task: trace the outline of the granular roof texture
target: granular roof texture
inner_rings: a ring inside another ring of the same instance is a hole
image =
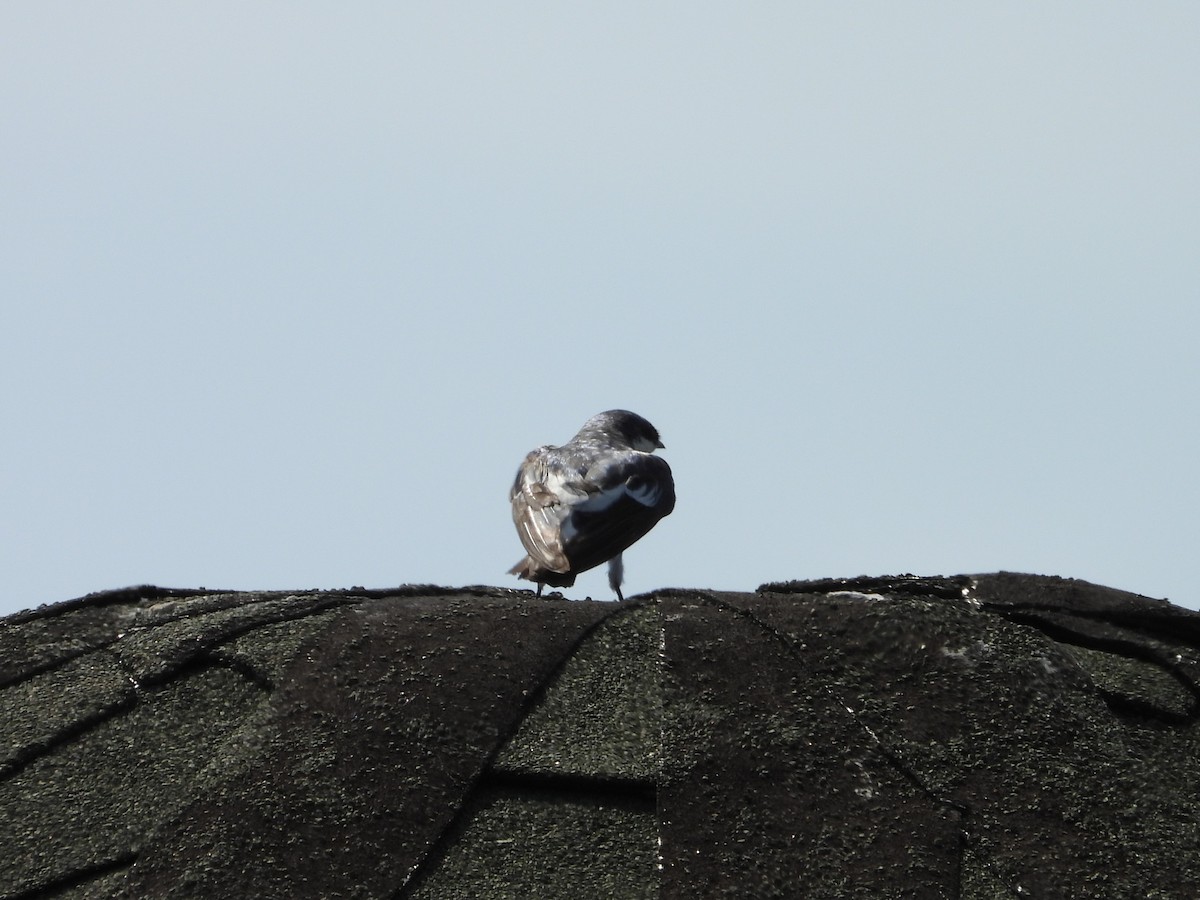
[[[0,897],[7,898],[684,898],[1195,898],[1200,878],[1200,615],[1161,601],[1072,580],[1004,573],[978,576],[867,578],[765,585],[752,594],[667,589],[619,603],[572,601],[495,588],[406,587],[390,591],[232,593],[140,587],[94,595],[0,620]]]

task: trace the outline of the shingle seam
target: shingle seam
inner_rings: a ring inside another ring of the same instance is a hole
[[[614,603],[612,610],[584,629],[577,640],[572,643],[559,662],[548,674],[538,687],[529,691],[519,715],[515,716],[510,731],[498,737],[492,750],[464,791],[457,810],[434,840],[430,842],[421,858],[407,874],[392,896],[394,900],[402,900],[419,887],[446,853],[455,835],[461,827],[471,798],[492,776],[494,762],[500,752],[517,732],[529,714],[541,700],[548,689],[582,645],[590,639],[598,629],[618,616],[643,608],[649,602],[642,598],[632,598],[621,603]]]
[[[28,765],[81,737],[100,725],[132,711],[140,702],[136,691],[131,687],[119,700],[95,710],[90,714],[77,719],[44,739],[28,744],[14,753],[11,759],[0,767],[0,783],[4,783],[20,774]]]
[[[107,649],[118,638],[114,636],[95,644],[69,651],[46,662],[23,670],[8,678],[0,678],[0,690],[18,686],[32,679],[65,666],[76,660],[93,653]]]
[[[169,599],[175,598],[184,599],[198,596],[213,595],[236,592],[202,588],[166,588],[153,585],[137,585],[128,587],[90,593],[84,596],[15,613],[5,617],[4,621],[16,625],[53,619],[82,609],[118,605],[134,605],[148,600]]]
[[[493,767],[484,774],[477,783],[478,787],[492,787],[522,789],[551,790],[556,793],[580,795],[587,798],[619,796],[653,804],[657,795],[657,784],[652,780],[612,776],[602,776],[567,773],[517,771],[501,767]]]
[[[1150,722],[1176,728],[1192,726],[1196,720],[1195,708],[1184,713],[1173,713],[1149,702],[1114,691],[1097,687],[1097,692],[1111,712],[1122,720],[1132,723],[1146,723]]]
[[[640,599],[631,599],[619,604],[614,603],[611,611],[587,627],[570,647],[568,651],[537,688],[529,692],[520,715],[514,722],[512,729],[509,733],[500,737],[495,751],[487,761],[486,767],[490,768],[501,749],[517,732],[532,709],[540,703],[550,687],[577,652],[601,627],[617,618],[646,607],[648,602]]]
[[[265,692],[273,692],[276,686],[274,680],[264,672],[244,658],[227,652],[220,645],[203,654],[199,658],[208,660],[215,666],[226,668],[240,675],[252,684]]]
[[[271,615],[253,619],[220,628],[213,635],[196,641],[191,649],[181,654],[175,659],[167,662],[159,672],[150,674],[134,684],[140,687],[161,685],[175,679],[177,670],[186,669],[193,664],[193,660],[209,655],[223,646],[258,629],[300,620],[338,608],[357,605],[360,601],[354,597],[326,599],[298,609],[285,609]],[[141,627],[152,628],[159,627],[160,622],[150,625]]]
[[[825,684],[820,687],[839,707],[846,710],[858,727],[866,733],[871,741],[897,770],[918,789],[936,803],[965,816],[970,812],[967,807],[948,798],[942,797],[922,783],[919,777],[904,761],[901,752],[888,747],[869,725],[864,722],[853,707],[830,685]],[[791,655],[802,661],[804,657],[798,644],[791,636],[758,617],[752,611],[730,603],[712,593],[696,591],[692,594],[695,598],[747,620],[782,643]]]
[[[153,621],[138,624],[126,629],[114,622],[114,632],[106,638],[83,648],[63,654],[43,664],[31,667],[0,683],[0,689],[16,686],[36,677],[56,670],[80,658],[96,652],[108,650],[129,634],[141,634],[172,625],[189,617],[188,610],[182,610],[179,614]],[[343,606],[353,605],[363,600],[357,594],[320,599],[299,610],[288,610],[239,623],[216,631],[214,639],[197,643],[197,653],[224,644],[256,629],[295,620]],[[278,596],[254,595],[253,604],[294,597],[301,598],[305,594],[285,594]],[[213,613],[193,614],[189,614],[199,618]]]
[[[138,855],[134,852],[127,852],[106,860],[89,864],[72,872],[57,876],[52,880],[6,896],[1,900],[49,900],[61,896],[63,892],[76,888],[83,887],[93,880],[131,866],[136,862]]]
[[[1067,623],[1051,621],[1038,616],[1019,613],[1011,616],[1001,609],[998,614],[1007,621],[1031,627],[1053,640],[1066,644],[1109,653],[1128,659],[1144,662],[1158,667],[1180,684],[1192,699],[1188,712],[1181,714],[1172,714],[1164,710],[1160,718],[1167,724],[1178,725],[1191,723],[1200,718],[1200,687],[1187,671],[1174,660],[1169,652],[1161,648],[1127,639],[1088,634],[1071,628]],[[1072,618],[1074,614],[1058,612],[1066,618]]]
[[[962,887],[963,859],[968,847],[980,852],[968,827],[971,814],[970,807],[946,797],[924,784],[918,773],[908,765],[900,751],[888,745],[829,684],[824,684],[820,687],[837,705],[846,710],[856,725],[866,733],[871,742],[896,772],[933,803],[951,811],[960,817],[958,852],[955,862],[958,872],[958,890],[961,897]],[[723,600],[713,591],[696,590],[683,592],[662,593],[667,596],[684,596],[689,599],[695,599],[745,619],[781,642],[790,654],[802,661],[804,657],[799,646],[787,633],[762,620],[751,611]],[[1008,878],[994,867],[991,862],[980,855],[980,861],[1014,897],[1024,896],[1021,891],[1008,883]]]
[[[109,652],[118,667],[126,676],[128,687],[118,700],[72,722],[44,739],[30,744],[17,751],[9,761],[0,766],[0,784],[15,777],[29,765],[59,748],[80,738],[98,726],[133,711],[141,703],[141,691],[147,687],[162,687],[172,682],[215,668],[223,668],[232,671],[265,692],[274,689],[270,679],[243,661],[218,652],[203,650],[191,655],[179,665],[172,668],[169,677],[140,683],[134,680],[127,667],[117,654]]]
[[[1063,615],[1090,622],[1117,627],[1122,627],[1156,640],[1174,641],[1200,650],[1200,620],[1191,611],[1181,610],[1174,612],[1146,610],[1136,612],[1130,611],[1108,610],[1097,612],[1047,604],[1002,602],[975,596],[982,609],[991,613],[1003,616],[1022,613],[1035,614],[1039,613]]]
[[[328,589],[292,589],[257,591],[217,588],[175,588],[146,584],[93,592],[79,597],[10,614],[0,621],[17,625],[39,620],[44,621],[87,608],[121,605],[135,606],[152,600],[187,599],[208,596],[232,596],[243,595],[266,601],[292,596],[319,596],[372,599],[398,598],[430,594],[447,595],[459,593],[472,595],[510,593],[518,593],[510,589],[481,586],[448,587],[429,584],[408,584],[385,588],[368,588],[360,586]]]
[[[374,589],[355,587],[342,589],[247,592],[227,590],[161,588],[152,584],[89,594],[83,597],[14,614],[0,620],[0,626],[24,624],[52,619],[83,608],[124,605],[131,607],[150,600],[192,599],[200,597],[245,596],[245,605],[269,602],[290,598],[314,597],[316,602],[301,615],[319,612],[342,605],[353,605],[366,600],[435,595],[497,596],[502,594],[529,593],[482,586],[447,588],[434,585],[404,585],[392,588]],[[10,676],[0,676],[0,689],[17,685],[63,666],[91,653],[106,649],[128,632],[115,622],[112,634],[85,647],[65,651],[60,655]],[[136,625],[128,631],[141,631],[167,626],[196,615],[193,610],[181,609],[178,613]],[[299,617],[282,616],[267,618],[251,623],[242,631],[229,633],[235,638],[255,627],[275,624]],[[228,638],[223,635],[214,645],[222,643]]]

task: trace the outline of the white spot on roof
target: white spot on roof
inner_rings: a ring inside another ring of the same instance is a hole
[[[827,597],[836,597],[849,599],[875,601],[885,601],[889,599],[887,596],[876,593],[867,593],[846,590],[844,591],[837,591],[826,594]]]

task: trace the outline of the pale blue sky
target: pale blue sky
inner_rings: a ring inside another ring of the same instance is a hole
[[[1009,569],[1079,577],[1197,607],[1200,267],[1200,5],[1190,2],[1064,4],[842,3],[37,3],[0,9],[0,368],[4,433],[0,446],[0,613],[133,583],[249,589],[517,582],[504,572],[522,555],[505,496],[518,461],[535,444],[565,441],[590,414],[621,405],[658,425],[677,481],[677,511],[626,555],[627,595],[664,586],[752,589],[762,581],[902,572],[933,574]],[[611,597],[599,569],[566,594]]]

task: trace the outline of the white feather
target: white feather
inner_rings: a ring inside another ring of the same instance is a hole
[[[649,507],[655,506],[660,500],[662,493],[661,485],[656,482],[642,480],[640,485],[636,489],[630,488],[626,483],[624,487],[626,493],[633,499],[644,506]]]

